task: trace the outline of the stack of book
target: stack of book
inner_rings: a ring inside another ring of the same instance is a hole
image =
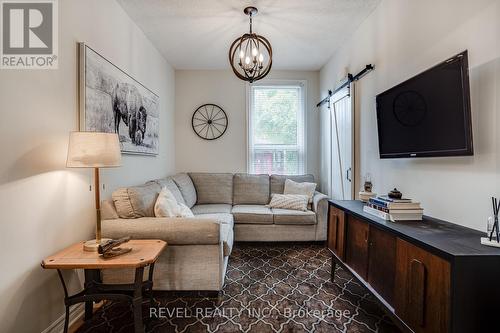
[[[377,195],[376,193],[364,191],[360,191],[359,193],[359,197],[361,201],[366,202],[368,202],[370,198],[378,196]]]
[[[386,196],[377,196],[379,197],[370,198],[367,204],[364,208],[364,212],[371,214],[388,221],[407,221],[422,220],[423,210],[418,202],[414,202],[410,199],[393,199]]]

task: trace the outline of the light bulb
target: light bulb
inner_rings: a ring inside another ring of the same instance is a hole
[[[245,53],[244,52],[243,50],[240,50],[239,55],[240,59],[244,58]]]
[[[253,48],[252,51],[252,56],[255,57],[258,55],[258,51],[257,48]]]
[[[247,56],[245,59],[245,64],[248,64],[246,65],[250,64],[250,57]]]
[[[259,62],[261,62],[262,63],[264,59],[264,55],[261,53],[260,52],[259,58]]]

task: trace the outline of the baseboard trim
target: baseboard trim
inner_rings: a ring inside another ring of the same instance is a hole
[[[69,327],[70,327],[78,320],[84,315],[84,305],[82,304],[78,304],[71,307],[70,306]],[[64,331],[64,326],[65,314],[62,314],[62,315],[43,331],[40,333],[60,333]]]

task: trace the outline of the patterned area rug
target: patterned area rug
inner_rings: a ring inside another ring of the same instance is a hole
[[[322,245],[297,243],[255,244],[236,243],[230,258],[226,278],[225,287],[218,298],[163,292],[154,294],[159,306],[151,308],[146,300],[143,305],[144,322],[147,332],[246,332],[264,333],[270,332],[400,332],[385,316],[365,289],[354,281],[353,277],[337,266],[335,283],[330,283],[330,254]],[[132,314],[128,305],[123,303],[107,303],[96,313],[92,319],[79,328],[77,332],[133,332]]]

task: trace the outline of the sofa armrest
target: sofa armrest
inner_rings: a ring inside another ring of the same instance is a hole
[[[328,207],[328,203],[329,197],[326,195],[317,191],[316,191],[313,197],[312,210],[317,213],[319,209],[323,208],[320,206],[326,205],[326,207]]]
[[[313,210],[316,214],[317,225],[316,230],[316,240],[321,241],[326,240],[327,232],[328,209],[329,203],[328,204],[329,197],[322,193],[316,191],[313,197]]]
[[[133,239],[160,239],[165,241],[170,245],[206,245],[219,244],[221,241],[220,232],[220,226],[217,220],[208,218],[159,218],[145,217],[134,219],[111,219],[102,221],[102,236],[108,238],[119,238],[129,236]]]

